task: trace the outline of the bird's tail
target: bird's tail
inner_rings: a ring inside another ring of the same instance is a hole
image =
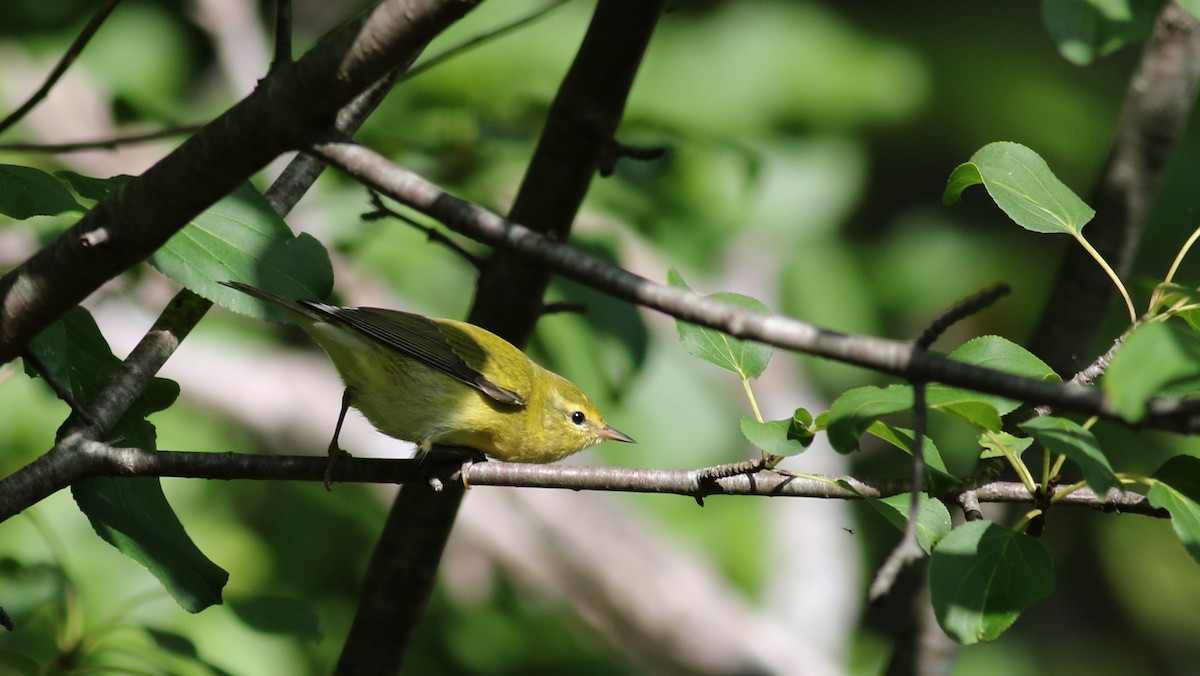
[[[328,319],[320,310],[320,304],[290,299],[272,292],[253,286],[234,281],[222,281],[221,284],[278,306],[307,320],[327,321]]]

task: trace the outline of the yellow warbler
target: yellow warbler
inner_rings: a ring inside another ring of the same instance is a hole
[[[309,301],[289,299],[236,281],[222,284],[284,308],[289,316],[325,349],[346,385],[343,407],[329,452],[337,456],[337,437],[347,405],[355,406],[381,433],[417,443],[424,452],[435,444],[469,447],[505,462],[552,463],[606,439],[633,443],[634,439],[608,425],[592,401],[571,382],[533,362],[519,349],[493,333],[468,323],[370,307],[346,308]]]

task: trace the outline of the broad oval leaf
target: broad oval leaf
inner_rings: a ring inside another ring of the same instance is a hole
[[[951,531],[951,515],[943,502],[921,493],[918,498],[917,533],[918,543],[927,553],[931,552],[934,546]],[[911,504],[911,492],[880,499],[866,499],[868,503],[896,528],[903,532],[905,528]]]
[[[677,319],[676,325],[681,343],[690,354],[748,379],[756,378],[764,372],[773,351],[771,346],[738,339],[721,332]],[[722,292],[707,297],[758,312],[766,313],[770,310],[760,301],[744,295]],[[676,269],[672,268],[668,272],[668,283],[672,286],[691,290]]]
[[[795,418],[760,422],[749,416],[743,416],[740,421],[740,429],[744,437],[752,444],[769,454],[779,456],[791,456],[803,452],[811,443],[814,438],[812,432],[805,427],[797,424]]]
[[[1148,499],[1153,506],[1170,511],[1172,525],[1177,535],[1187,550],[1196,561],[1200,564],[1200,458],[1188,456],[1175,456],[1162,465],[1154,475],[1155,482],[1148,493]]]
[[[829,440],[834,449],[841,453],[849,453],[857,450],[860,437],[873,423],[884,416],[912,408],[913,402],[912,388],[908,386],[891,385],[885,388],[870,386],[853,388],[845,392],[834,401],[824,419]]]
[[[221,601],[221,590],[229,575],[205,556],[190,539],[168,503],[157,478],[94,478],[72,485],[72,494],[98,535],[154,574],[177,602],[189,612],[196,612]],[[48,368],[55,379],[69,389],[76,401],[91,401],[121,362],[112,353],[90,314],[77,306],[31,341],[30,348]],[[129,445],[149,449],[155,449],[155,428],[144,416],[170,405],[178,393],[178,384],[156,378],[154,382],[133,404],[110,432]]]
[[[1073,421],[1053,416],[1039,416],[1022,423],[1018,426],[1053,453],[1063,455],[1080,467],[1087,483],[1098,495],[1104,495],[1109,489],[1118,487],[1120,483],[1092,433]]]
[[[1119,414],[1130,422],[1137,422],[1143,417],[1147,400],[1167,387],[1187,386],[1193,392],[1200,383],[1200,336],[1173,322],[1153,322],[1138,326],[1120,347],[1110,363],[1102,382],[1102,387]]]
[[[201,214],[177,233],[151,257],[150,261],[160,272],[202,296],[232,310],[261,319],[276,319],[267,313],[264,304],[247,295],[219,284],[220,281],[235,280],[261,287],[290,298],[326,298],[332,286],[332,269],[326,249],[307,233],[295,237],[287,225],[253,187],[246,183]]]
[[[1062,380],[1047,364],[1023,347],[999,336],[989,335],[975,338],[965,342],[947,355],[951,359],[1034,379],[1057,382]],[[1003,397],[953,388],[938,384],[930,384],[927,389],[930,405],[958,416],[979,430],[999,431],[1001,417],[1017,409],[1020,402]]]
[[[913,430],[885,424],[879,420],[869,426],[866,431],[876,437],[911,455],[915,444],[915,434]],[[924,463],[928,469],[946,479],[957,481],[950,473],[946,466],[940,451],[932,439],[926,436],[923,443],[922,452]]]
[[[62,183],[52,175],[40,170],[30,167],[0,164],[0,213],[16,220],[24,220],[31,217],[57,215],[68,211],[85,212],[85,208],[80,205]]]
[[[1057,178],[1039,155],[1025,146],[1011,142],[994,142],[983,147],[972,156],[969,162],[961,165],[952,172],[943,195],[943,202],[948,205],[957,202],[967,187],[981,183],[998,206],[1017,224],[1030,231],[1044,233],[1062,233],[1079,236],[1084,225],[1094,217],[1095,211]]]
[[[1033,537],[981,520],[966,523],[954,529],[933,548],[929,570],[931,601],[939,624],[950,637],[963,644],[994,640],[1010,627],[1025,609],[1051,592],[1054,584],[1052,563],[1044,545]]]
[[[984,434],[979,437],[979,444],[984,451],[980,454],[980,459],[1003,457],[1006,451],[1018,456],[1025,452],[1033,443],[1033,439],[1029,437],[1017,437],[1006,432],[999,432],[992,434]]]

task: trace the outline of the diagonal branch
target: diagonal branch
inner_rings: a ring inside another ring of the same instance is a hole
[[[268,74],[256,90],[141,175],[97,205],[75,225],[19,267],[0,279],[0,363],[10,361],[38,333],[104,282],[146,258],[190,220],[286,150],[299,148],[309,139],[328,130],[341,108],[401,63],[409,62],[434,36],[478,4],[478,0],[387,0],[319,42],[301,60]]]
[[[14,111],[0,121],[0,135],[23,118],[47,96],[49,92],[70,67],[121,0],[107,0],[92,17],[69,47],[38,90]]]
[[[659,284],[546,237],[472,203],[450,195],[432,183],[371,150],[349,142],[334,140],[317,144],[311,151],[374,189],[445,224],[449,228],[478,241],[511,250],[558,273],[619,298],[738,337],[868,368],[890,375],[945,384],[1000,395],[1033,404],[1048,404],[1067,411],[1083,413],[1118,421],[1124,421],[1099,390],[1069,383],[1060,384],[1037,380],[947,359],[940,355],[916,350],[907,342],[838,332],[782,315],[753,312],[679,288]],[[1141,426],[1181,432],[1200,432],[1200,416],[1179,399],[1161,398],[1149,400]]]

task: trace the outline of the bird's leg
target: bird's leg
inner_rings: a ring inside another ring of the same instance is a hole
[[[344,455],[350,454],[340,448],[338,444],[338,438],[347,412],[350,404],[351,396],[351,391],[348,386],[344,391],[342,399],[339,413],[333,436],[329,444],[327,451],[329,458],[324,479],[324,484],[327,491],[331,491],[332,477],[334,466],[339,458]]]

